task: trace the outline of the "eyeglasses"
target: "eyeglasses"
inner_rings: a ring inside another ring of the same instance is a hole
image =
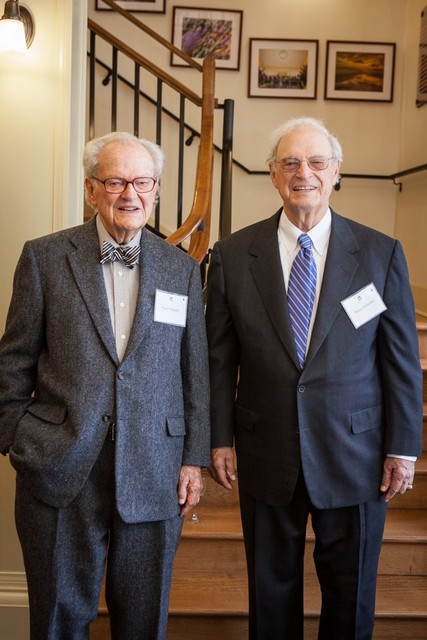
[[[333,159],[333,157],[328,158],[324,156],[313,156],[305,160],[302,160],[298,158],[292,157],[284,158],[275,162],[275,163],[279,165],[281,170],[286,173],[293,173],[299,170],[302,162],[306,162],[309,168],[314,171],[319,171],[324,170],[329,166],[329,161]]]
[[[128,181],[122,178],[110,178],[103,181],[92,175],[92,179],[93,179],[101,183],[108,193],[119,194],[123,193],[127,188],[128,184],[132,184],[134,190],[138,193],[147,193],[153,190],[157,181],[155,178],[147,177],[138,177],[130,181]]]

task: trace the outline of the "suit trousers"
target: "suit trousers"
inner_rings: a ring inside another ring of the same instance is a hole
[[[169,520],[128,524],[122,521],[115,508],[114,474],[114,443],[107,439],[90,476],[78,496],[68,507],[57,509],[37,500],[18,475],[15,512],[17,529],[23,552],[29,595],[31,640],[86,640],[89,636],[89,623],[97,617],[99,597],[106,563],[106,600],[109,611],[112,640],[164,640],[166,636],[170,587],[174,559],[182,528],[182,519],[178,516]]]
[[[307,521],[310,513],[315,537],[313,556],[322,596],[318,640],[371,640],[373,631],[375,606],[376,576],[387,507],[381,495],[375,500],[362,504],[343,508],[322,510],[314,508],[309,498],[301,471],[290,506],[273,506],[260,502],[241,492],[240,501],[249,580],[249,640],[302,640],[304,636],[304,557]]]

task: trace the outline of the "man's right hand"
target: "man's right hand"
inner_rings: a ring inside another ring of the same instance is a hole
[[[215,481],[227,489],[231,490],[233,486],[232,482],[236,480],[236,471],[234,463],[234,452],[232,447],[220,447],[211,449],[211,461],[210,472]]]

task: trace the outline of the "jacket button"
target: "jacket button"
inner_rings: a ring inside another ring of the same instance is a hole
[[[306,389],[304,385],[299,385],[298,390],[299,393],[304,393]]]
[[[102,418],[103,422],[107,423],[108,422],[111,420],[111,416],[107,414],[103,415]]]

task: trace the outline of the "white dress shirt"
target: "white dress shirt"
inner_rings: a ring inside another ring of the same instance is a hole
[[[140,273],[139,260],[133,269],[127,268],[123,262],[117,260],[102,265],[105,284],[111,320],[116,343],[116,348],[119,361],[123,359],[126,349],[135,313],[138,294]],[[109,242],[116,248],[120,245],[111,237],[105,228],[99,213],[96,218],[96,222],[101,251],[105,240]],[[141,230],[133,239],[123,247],[140,246]]]
[[[329,207],[320,222],[307,233],[312,242],[313,248],[313,255],[316,265],[317,271],[316,292],[309,329],[307,343],[307,350],[309,345],[317,309],[325,265],[331,229],[331,213]],[[281,263],[286,291],[288,290],[288,285],[291,268],[294,260],[300,249],[298,242],[298,238],[303,232],[293,224],[282,211],[278,227],[278,238]]]

